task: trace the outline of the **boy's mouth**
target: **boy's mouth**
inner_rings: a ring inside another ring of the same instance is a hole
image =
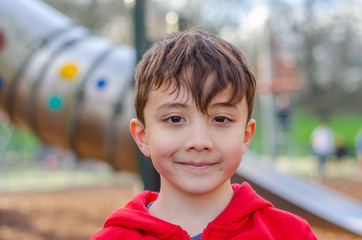
[[[177,164],[194,169],[206,169],[214,166],[218,163],[214,162],[177,162]]]

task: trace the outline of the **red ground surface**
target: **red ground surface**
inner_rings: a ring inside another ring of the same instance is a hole
[[[63,191],[40,193],[4,194],[0,195],[0,240],[16,240],[20,239],[33,240],[85,240],[89,239],[91,235],[99,230],[102,226],[103,222],[110,212],[117,208],[121,207],[130,200],[134,193],[134,187],[127,185],[98,188],[76,189]],[[362,201],[362,183],[355,181],[338,179],[340,180],[324,180],[323,183]],[[312,226],[312,227],[319,239],[326,239],[330,240],[337,239],[362,239],[352,234],[338,232],[318,226]]]

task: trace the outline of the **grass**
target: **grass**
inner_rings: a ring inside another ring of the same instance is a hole
[[[311,154],[310,145],[310,136],[313,130],[320,122],[320,117],[313,114],[305,110],[299,110],[293,113],[291,120],[291,127],[287,137],[288,153],[293,155],[302,156],[306,156]],[[330,126],[335,134],[335,139],[338,141],[343,141],[349,153],[353,155],[354,153],[354,146],[355,136],[360,127],[362,127],[362,114],[351,114],[347,115],[337,114],[333,114],[329,120]],[[262,155],[262,140],[263,134],[259,123],[261,122],[257,113],[253,116],[257,121],[257,127],[251,147],[252,150]]]
[[[355,136],[359,129],[362,125],[362,115],[356,115],[332,115],[329,121],[331,129],[334,131],[335,136],[335,140],[339,140],[344,142],[345,145],[351,152],[354,148]],[[296,114],[294,126],[292,130],[292,138],[295,142],[304,146],[309,145],[310,136],[313,130],[320,122],[320,118],[316,116],[301,111]]]
[[[1,150],[2,150],[1,154],[4,154],[0,158],[0,162],[6,160],[5,158],[10,156],[11,158],[24,163],[26,162],[33,161],[37,154],[40,150],[42,146],[41,143],[35,135],[30,131],[25,129],[21,129],[11,125],[0,125]]]

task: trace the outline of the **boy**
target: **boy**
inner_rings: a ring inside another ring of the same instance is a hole
[[[153,163],[161,178],[160,193],[146,191],[137,195],[125,207],[112,213],[106,221],[103,230],[94,235],[92,239],[226,239],[316,239],[306,221],[289,213],[276,209],[268,202],[257,195],[247,183],[230,185],[230,179],[238,167],[244,154],[248,148],[255,130],[255,121],[251,118],[256,82],[240,50],[231,44],[211,34],[198,30],[193,30],[186,32],[172,34],[154,45],[143,57],[136,69],[136,105],[137,119],[131,120],[130,127],[133,138],[144,155],[151,157]]]

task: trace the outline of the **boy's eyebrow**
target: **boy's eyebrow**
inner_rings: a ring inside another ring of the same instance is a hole
[[[238,109],[237,105],[226,102],[216,102],[218,103],[213,103],[209,106],[213,108],[220,107],[225,107]]]
[[[178,108],[187,108],[187,105],[182,103],[167,103],[165,104],[164,104],[158,107],[157,110],[162,109]]]
[[[167,109],[178,108],[188,108],[188,105],[183,103],[167,103],[158,107],[157,110]],[[237,110],[240,109],[237,106],[237,105],[225,102],[216,102],[218,103],[213,103],[208,107],[212,108],[225,107]]]

